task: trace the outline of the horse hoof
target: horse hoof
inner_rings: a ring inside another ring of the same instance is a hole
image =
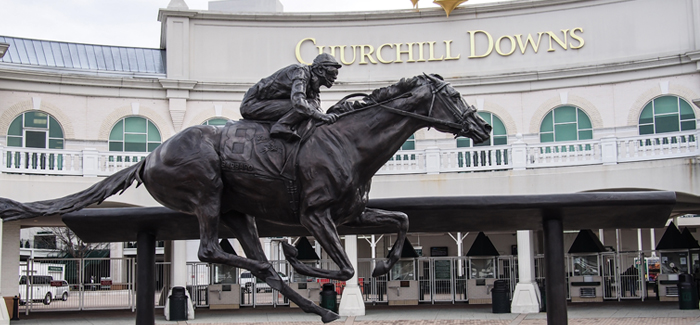
[[[288,258],[296,258],[298,254],[298,250],[295,247],[288,243],[284,242],[282,242],[283,249],[284,255]]]
[[[323,315],[322,318],[322,322],[324,323],[328,323],[336,320],[340,318],[340,316],[333,312],[329,311]]]

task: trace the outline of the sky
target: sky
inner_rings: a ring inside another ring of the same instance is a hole
[[[171,0],[3,0],[1,5],[3,13],[0,19],[0,36],[9,36],[25,38],[95,44],[139,47],[156,48],[160,47],[160,24],[157,20],[159,8],[165,8]],[[414,8],[410,0],[280,0],[284,7],[285,12],[377,11],[386,10],[409,9]],[[207,10],[209,0],[185,0],[190,10]],[[418,4],[419,8],[439,8],[430,0],[420,0]],[[465,5],[505,0],[469,0]]]

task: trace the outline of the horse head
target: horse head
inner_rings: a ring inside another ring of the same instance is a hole
[[[489,124],[476,113],[476,108],[467,104],[460,93],[438,75],[432,74],[424,74],[425,78],[430,84],[432,97],[426,121],[433,127],[442,132],[451,133],[455,135],[455,137],[462,136],[471,138],[476,143],[480,143],[489,139],[492,128]]]

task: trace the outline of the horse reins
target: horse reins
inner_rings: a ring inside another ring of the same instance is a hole
[[[413,93],[405,93],[396,97],[381,102],[377,102],[366,94],[358,93],[349,95],[340,100],[341,102],[353,97],[362,96],[371,99],[375,103],[354,110],[338,114],[338,118],[365,110],[374,107],[380,107],[396,114],[414,118],[431,123],[459,129],[463,129],[463,124],[446,121],[434,118],[429,115],[431,115],[436,97],[441,101],[460,122],[464,121],[465,115],[471,113],[468,111],[462,115],[457,112],[455,108],[450,105],[446,104],[442,96],[438,96],[436,95],[449,84],[445,82],[435,88],[431,83],[432,92],[431,104],[427,116],[397,109],[386,105],[388,103],[399,99],[411,97]]]

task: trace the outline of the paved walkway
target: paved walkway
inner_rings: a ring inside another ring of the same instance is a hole
[[[344,317],[330,324],[345,325],[377,325],[381,324],[412,325],[449,325],[454,324],[477,325],[527,325],[546,324],[546,314],[492,314],[490,306],[478,306],[465,304],[444,305],[394,306],[367,306],[366,316]],[[700,325],[700,310],[678,310],[678,303],[664,303],[653,301],[646,302],[608,302],[600,304],[570,304],[568,311],[570,325],[594,324],[599,325],[652,325]],[[283,324],[287,325],[322,324],[318,316],[306,314],[297,309],[263,307],[223,311],[219,310],[197,309],[195,320],[175,322],[165,321],[161,310],[157,310],[156,324],[187,325],[208,325]],[[82,312],[34,312],[27,316],[21,313],[21,321],[10,321],[12,325],[133,325],[135,321],[135,314],[129,311],[84,311]]]

